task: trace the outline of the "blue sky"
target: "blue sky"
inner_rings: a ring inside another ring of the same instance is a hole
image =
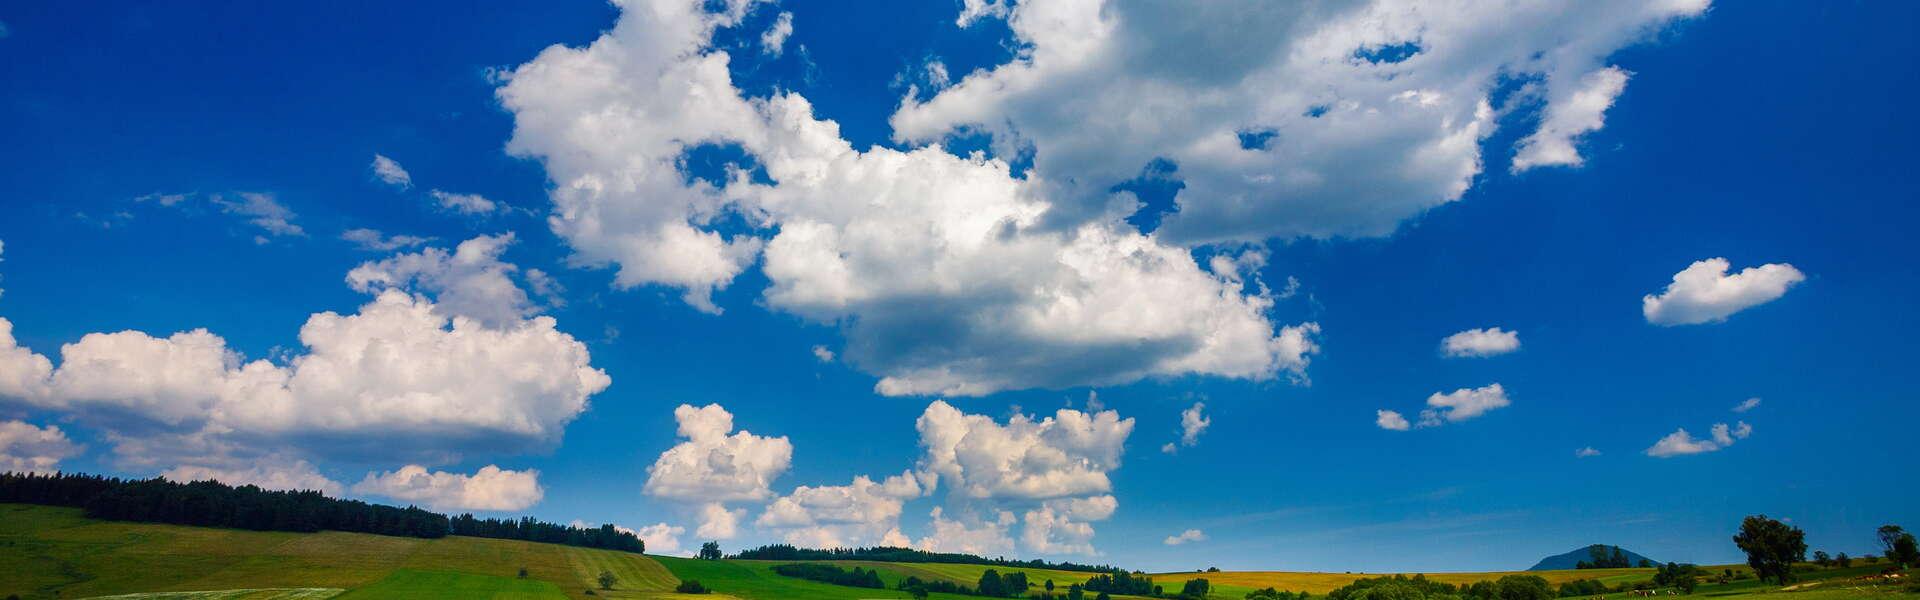
[[[15,4],[0,10],[0,311],[15,341],[0,346],[0,456],[6,466],[315,486],[361,498],[642,527],[657,550],[720,537],[728,549],[775,541],[908,544],[1154,569],[1463,570],[1514,568],[1585,543],[1616,543],[1661,560],[1735,562],[1728,535],[1747,513],[1792,518],[1818,550],[1870,553],[1874,526],[1916,520],[1906,438],[1917,411],[1904,366],[1913,360],[1913,149],[1913,7],[1890,3],[1526,6],[1473,15],[1363,5],[1284,13],[1225,6],[1170,16],[1124,2],[1092,13],[1041,3],[695,3],[167,7]],[[1497,326],[1519,346],[1481,345],[1485,357],[1448,357],[1443,337]],[[1182,413],[1199,404],[1206,424],[1183,443]],[[406,170],[406,186],[379,177],[376,154]],[[1380,426],[1381,410],[1406,418],[1402,432]]]

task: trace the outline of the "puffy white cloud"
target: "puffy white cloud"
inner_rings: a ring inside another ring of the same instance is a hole
[[[554,47],[514,71],[498,94],[517,119],[512,152],[543,158],[555,185],[551,226],[575,250],[580,264],[617,264],[616,286],[658,284],[682,289],[689,305],[718,313],[709,297],[764,254],[765,306],[842,327],[849,341],[841,353],[855,367],[882,376],[875,389],[885,394],[981,395],[1005,389],[1131,382],[1145,377],[1202,374],[1262,380],[1285,374],[1302,379],[1319,328],[1312,323],[1277,328],[1265,314],[1274,305],[1264,286],[1202,269],[1190,252],[1133,230],[1119,211],[1063,228],[1042,219],[1057,210],[1044,183],[1014,176],[1003,160],[954,156],[936,147],[855,151],[832,122],[816,120],[806,99],[790,93],[750,102],[739,95],[726,71],[727,54],[708,45],[712,29],[737,22],[736,11],[712,14],[685,0],[630,6],[614,29],[584,49]],[[714,145],[738,148],[754,157],[772,183],[760,183],[738,169],[719,185],[682,174],[685,153]],[[711,223],[729,213],[743,216],[758,228],[723,236]]]
[[[990,17],[1003,18],[1009,13],[1010,0],[962,0],[962,10],[956,21],[956,25],[960,27],[967,27],[977,20]]]
[[[692,502],[726,502],[763,500],[771,496],[770,483],[790,467],[793,448],[787,437],[765,437],[743,430],[728,435],[733,428],[733,415],[716,403],[697,408],[682,404],[674,412],[680,436],[686,439],[662,453],[650,468],[643,493],[660,498]]]
[[[1734,407],[1731,411],[1738,413],[1745,413],[1757,407],[1762,403],[1762,399],[1758,397],[1752,397],[1743,401]]]
[[[826,363],[834,362],[835,357],[835,353],[824,345],[814,345],[811,349],[811,353],[819,362]]]
[[[1167,537],[1163,540],[1163,544],[1170,546],[1174,546],[1181,545],[1186,543],[1204,541],[1208,539],[1206,535],[1199,529],[1187,529],[1179,534]]]
[[[1125,444],[1135,422],[1110,410],[1090,413],[1064,408],[1040,420],[1018,413],[1002,425],[986,415],[968,415],[942,401],[934,401],[916,422],[924,452],[919,467],[931,480],[945,483],[951,503],[964,509],[962,520],[950,520],[936,513],[932,541],[924,540],[919,545],[945,547],[992,547],[1004,540],[1015,521],[1013,508],[1022,508],[1022,541],[1027,549],[1041,553],[1092,553],[1093,522],[1109,519],[1117,507],[1108,474],[1119,467]],[[1002,515],[992,522],[978,517],[982,513]]]
[[[1576,162],[1575,138],[1596,128],[1625,80],[1624,72],[1604,64],[1607,57],[1674,21],[1703,13],[1707,1],[1428,3],[1385,0],[1339,4],[1196,2],[1174,4],[1125,0],[1030,0],[1011,5],[969,0],[959,23],[1004,14],[1020,48],[1009,63],[973,74],[924,102],[909,93],[891,119],[897,141],[932,142],[951,134],[990,133],[998,156],[1032,153],[1035,180],[1051,182],[1057,212],[1099,212],[1112,185],[1132,179],[1156,158],[1171,160],[1186,186],[1160,231],[1181,243],[1303,236],[1379,236],[1427,208],[1459,198],[1482,168],[1481,144],[1494,130],[1498,114],[1534,101],[1545,102],[1537,127],[1520,149],[1522,165]],[[1505,106],[1493,107],[1496,91],[1514,88]]]
[[[1731,264],[1724,258],[1710,258],[1692,263],[1689,267],[1674,275],[1671,283],[1658,295],[1643,296],[1643,314],[1649,323],[1664,326],[1699,324],[1722,321],[1739,311],[1778,299],[1791,287],[1805,279],[1805,275],[1789,264],[1779,263],[1750,267],[1732,275],[1726,274]]]
[[[671,526],[666,523],[662,522],[636,529],[632,532],[644,541],[648,553],[667,555],[678,555],[684,551],[681,545],[680,537],[685,533],[685,527]]]
[[[1739,439],[1744,439],[1751,435],[1752,427],[1742,420],[1735,427],[1730,427],[1724,423],[1715,423],[1711,429],[1711,439],[1695,439],[1685,428],[1680,428],[1659,440],[1645,451],[1646,455],[1661,458],[1718,451],[1732,445]]]
[[[1574,454],[1577,458],[1585,458],[1597,456],[1601,456],[1602,452],[1590,446],[1583,447],[1575,451]]]
[[[412,180],[410,174],[396,161],[383,155],[375,154],[370,167],[373,176],[380,181],[401,189],[406,189],[412,187]]]
[[[943,507],[934,507],[930,513],[932,518],[930,525],[932,532],[914,543],[915,548],[935,552],[954,552],[988,556],[1002,556],[1011,554],[1014,548],[1014,541],[1009,533],[1017,521],[1014,513],[1007,511],[996,511],[994,520],[968,519],[955,519],[947,517]]]
[[[1071,554],[1092,555],[1097,554],[1092,542],[1095,532],[1091,523],[1106,520],[1116,512],[1118,505],[1117,500],[1112,494],[1082,498],[1065,498],[1046,501],[1037,508],[1027,511],[1023,516],[1021,540],[1028,550],[1044,554]]]
[[[699,522],[695,535],[702,538],[719,539],[730,539],[738,535],[738,522],[745,518],[746,509],[727,509],[722,503],[714,502],[701,505],[698,511]]]
[[[161,472],[162,477],[179,482],[212,480],[235,486],[252,485],[271,490],[307,491],[312,489],[337,498],[345,486],[321,474],[310,462],[279,456],[270,456],[264,459],[251,460],[244,463],[229,461],[223,466],[183,465]]]
[[[1205,406],[1203,402],[1195,402],[1194,405],[1181,412],[1181,436],[1178,445],[1190,447],[1196,445],[1199,437],[1211,425],[1211,419],[1203,414]],[[1178,449],[1173,443],[1169,443],[1162,447],[1162,452],[1172,453]]]
[[[348,273],[346,280],[353,289],[365,293],[394,289],[433,294],[437,299],[436,308],[444,314],[472,318],[490,327],[499,327],[518,322],[537,311],[526,293],[512,279],[518,267],[501,261],[500,257],[516,237],[511,233],[492,236],[480,236],[460,243],[451,254],[440,248],[428,248],[416,253],[401,254],[382,260],[363,263]]]
[[[1440,426],[1443,422],[1460,422],[1474,418],[1492,410],[1508,406],[1510,402],[1503,387],[1498,382],[1484,387],[1468,389],[1464,388],[1444,394],[1434,392],[1427,400],[1428,408],[1421,411],[1419,426],[1424,427]]]
[[[430,470],[418,465],[407,465],[395,471],[369,474],[352,488],[355,493],[375,495],[422,505],[434,510],[444,511],[465,510],[498,511],[522,510],[539,502],[544,496],[544,490],[538,483],[538,471],[529,469],[521,471],[505,470],[495,465],[487,465],[471,475]]]
[[[557,330],[554,319],[542,316],[491,326],[463,316],[447,316],[429,299],[388,288],[351,316],[327,312],[311,315],[298,337],[305,349],[282,360],[247,360],[212,332],[199,328],[162,338],[136,331],[90,334],[61,347],[59,365],[14,343],[10,323],[0,319],[0,395],[71,415],[79,422],[101,428],[122,460],[132,463],[235,467],[208,461],[240,461],[284,450],[296,458],[307,456],[379,457],[426,462],[452,460],[464,452],[511,453],[552,447],[591,397],[611,383],[604,373],[590,366],[586,346]]]
[[[505,209],[505,205],[498,203],[478,194],[463,194],[446,192],[438,189],[432,189],[429,193],[439,204],[442,209],[469,215],[482,215],[489,214]]]
[[[779,57],[784,51],[784,45],[793,31],[793,16],[791,12],[783,11],[777,15],[776,20],[761,36],[762,53]]]
[[[387,236],[380,231],[368,228],[357,228],[345,231],[339,236],[342,240],[353,242],[360,250],[381,251],[389,251],[416,246],[429,242],[431,238],[407,235],[399,235]]]
[[[1610,66],[1584,74],[1574,86],[1552,85],[1550,74],[1549,86],[1557,97],[1549,98],[1546,113],[1535,132],[1520,141],[1518,150],[1512,161],[1511,171],[1518,172],[1539,166],[1567,165],[1580,166],[1583,162],[1575,143],[1580,135],[1603,128],[1605,112],[1624,90],[1630,74],[1617,67]]]
[[[50,473],[56,471],[60,461],[80,453],[84,447],[71,441],[58,426],[50,425],[43,428],[21,421],[0,421],[0,472],[33,473]]]
[[[881,544],[904,539],[897,525],[906,501],[919,497],[926,492],[912,472],[883,478],[878,484],[865,476],[858,476],[847,486],[798,486],[791,494],[778,498],[766,507],[754,524],[760,527],[782,530],[787,543],[811,547],[846,547]]]
[[[938,476],[954,495],[980,499],[996,498],[1045,499],[1108,493],[1112,485],[1107,474],[1120,466],[1125,441],[1134,427],[1134,418],[1121,418],[1111,409],[1091,414],[1064,408],[1038,422],[1023,414],[1015,415],[1003,426],[987,415],[965,414],[943,401],[932,402],[915,423],[924,452],[920,468]]]
[[[1394,431],[1407,431],[1410,427],[1409,421],[1400,413],[1396,411],[1380,409],[1382,410],[1376,410],[1376,425],[1383,429]]]
[[[1517,332],[1505,331],[1498,327],[1465,330],[1444,338],[1441,345],[1443,354],[1449,357],[1484,357],[1510,353],[1519,349],[1520,343]]]

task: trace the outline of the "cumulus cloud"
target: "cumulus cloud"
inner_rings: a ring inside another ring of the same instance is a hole
[[[1519,350],[1520,344],[1517,332],[1505,331],[1498,327],[1488,328],[1470,329],[1453,334],[1443,339],[1441,346],[1444,355],[1450,357],[1485,357],[1509,353]]]
[[[137,331],[91,333],[61,347],[59,365],[15,343],[10,323],[0,318],[0,398],[71,415],[77,423],[101,428],[121,460],[130,465],[194,465],[231,469],[249,459],[282,452],[298,460],[309,456],[372,457],[430,463],[452,461],[464,452],[511,453],[551,448],[565,428],[611,380],[590,364],[586,346],[558,330],[552,317],[538,316],[490,325],[464,316],[446,314],[428,297],[393,289],[367,290],[377,295],[354,314],[316,313],[298,332],[302,348],[278,360],[248,360],[212,331],[197,329],[160,337]]]
[[[1189,447],[1196,445],[1199,437],[1211,424],[1211,419],[1203,414],[1205,406],[1203,402],[1195,402],[1192,406],[1182,411],[1180,427],[1181,436],[1178,445]],[[1177,450],[1176,445],[1171,442],[1162,447],[1163,452],[1172,453]]]
[[[1747,438],[1752,433],[1752,427],[1742,420],[1732,427],[1724,423],[1717,423],[1712,426],[1710,439],[1695,439],[1685,428],[1680,428],[1659,440],[1644,452],[1649,456],[1661,458],[1718,451],[1734,444],[1737,440]]]
[[[666,523],[662,522],[632,530],[634,534],[643,540],[648,553],[667,555],[678,555],[683,553],[680,538],[685,532],[685,527],[671,526]]]
[[[484,215],[503,210],[505,206],[478,194],[463,194],[446,192],[438,189],[432,189],[429,193],[438,203],[442,209],[469,215]]]
[[[1762,399],[1758,397],[1752,397],[1743,401],[1734,407],[1731,411],[1738,413],[1745,413],[1761,405]]]
[[[410,174],[396,161],[383,155],[375,154],[370,167],[374,178],[389,185],[402,189],[406,189],[412,187],[412,180]]]
[[[60,461],[80,453],[84,447],[71,441],[58,426],[39,427],[29,423],[16,421],[0,421],[0,472],[33,473],[50,473],[56,471]],[[5,322],[0,320],[0,327],[4,327]],[[0,331],[0,336],[6,335],[4,331]]]
[[[431,238],[407,235],[398,235],[386,236],[380,231],[368,228],[357,228],[342,232],[340,238],[345,241],[352,242],[361,250],[378,251],[390,251],[417,246],[429,242]]]
[[[1179,534],[1166,537],[1162,543],[1169,546],[1175,546],[1193,542],[1206,541],[1207,537],[1201,530],[1195,529],[1187,529]]]
[[[698,510],[698,527],[695,535],[702,538],[721,539],[730,539],[738,535],[738,524],[745,516],[745,509],[729,509],[717,502],[702,504]]]
[[[992,519],[986,520],[975,518],[962,520],[948,517],[942,507],[935,507],[930,512],[930,534],[913,543],[915,548],[933,552],[952,552],[972,554],[983,556],[1004,556],[1012,553],[1015,545],[1010,532],[1017,522],[1016,516],[1010,511],[995,511]]]
[[[538,471],[529,469],[521,471],[505,470],[495,465],[487,465],[471,475],[430,470],[420,465],[408,465],[394,471],[370,473],[351,489],[356,493],[374,495],[422,505],[437,511],[506,511],[523,510],[539,502],[544,496],[544,490],[538,483]]]
[[[1577,458],[1587,458],[1601,455],[1602,452],[1590,446],[1583,447],[1575,451],[1574,454]]]
[[[1804,274],[1789,264],[1779,263],[1747,268],[1733,275],[1727,275],[1730,265],[1726,258],[1710,258],[1692,263],[1689,267],[1674,275],[1670,284],[1660,294],[1643,296],[1643,314],[1649,323],[1664,326],[1700,324],[1723,321],[1734,313],[1780,298],[1789,288],[1805,280]]]
[[[537,311],[526,293],[513,279],[519,269],[499,259],[516,238],[512,233],[491,236],[480,236],[460,243],[451,254],[440,248],[428,248],[416,253],[401,254],[382,260],[364,263],[349,272],[346,279],[350,287],[365,294],[391,289],[434,294],[437,298],[436,308],[444,314],[468,317],[494,327],[515,323]],[[530,284],[545,279],[543,272],[539,280],[528,277]]]
[[[1406,431],[1410,429],[1410,423],[1402,414],[1396,411],[1382,409],[1376,411],[1376,425],[1382,429],[1394,431]]]
[[[1421,410],[1419,426],[1424,427],[1434,427],[1446,423],[1466,421],[1496,409],[1509,406],[1510,402],[1503,387],[1498,382],[1484,387],[1468,389],[1464,388],[1444,394],[1434,392],[1427,400],[1427,409]]]
[[[680,289],[688,305],[719,313],[710,296],[758,261],[768,278],[765,306],[841,327],[848,339],[841,356],[851,365],[882,377],[875,389],[887,395],[981,395],[1007,389],[1124,383],[1154,376],[1199,374],[1258,380],[1287,376],[1302,382],[1319,327],[1312,323],[1276,327],[1267,314],[1274,302],[1263,286],[1205,270],[1188,251],[1132,229],[1118,212],[1060,228],[1044,221],[1058,209],[1043,181],[1014,176],[1004,160],[953,155],[937,147],[852,149],[833,122],[817,120],[807,99],[791,92],[749,101],[732,85],[726,66],[729,56],[709,43],[713,29],[737,24],[740,11],[707,12],[692,0],[671,0],[624,12],[619,25],[585,48],[553,47],[513,72],[498,94],[517,119],[510,151],[543,159],[554,185],[552,227],[575,251],[579,264],[617,266],[616,286],[661,285]],[[738,148],[754,157],[765,178],[735,168],[718,183],[684,175],[686,153],[712,147]],[[744,217],[755,229],[723,231],[712,224],[729,214]]]
[[[934,142],[952,135],[990,134],[995,156],[1032,155],[1034,179],[1048,183],[1060,219],[1102,210],[1113,185],[1133,179],[1155,159],[1172,161],[1185,185],[1160,230],[1167,239],[1183,243],[1274,238],[1372,236],[1390,233],[1400,221],[1460,196],[1482,170],[1481,146],[1497,125],[1496,115],[1536,102],[1544,104],[1536,124],[1519,149],[1518,166],[1577,163],[1576,139],[1596,128],[1627,78],[1606,57],[1680,19],[1703,14],[1706,0],[1581,3],[1426,4],[1384,1],[1340,4],[1035,0],[1016,3],[968,1],[958,23],[1004,15],[1020,49],[1008,63],[976,72],[924,102],[908,93],[890,121],[898,142]],[[1501,90],[1516,89],[1500,107],[1492,105]]]
[[[178,482],[189,482],[211,480],[235,486],[251,485],[270,490],[303,491],[318,491],[337,498],[344,488],[341,484],[323,475],[310,462],[278,456],[270,456],[243,462],[227,461],[224,466],[182,465],[163,471],[160,476]]]
[[[1021,540],[1028,550],[1043,553],[1093,553],[1091,523],[1110,518],[1118,504],[1111,494],[1110,472],[1119,468],[1126,440],[1135,422],[1110,410],[1091,413],[1065,408],[1038,420],[1023,414],[1013,415],[1004,425],[987,416],[966,414],[942,401],[934,401],[916,422],[924,452],[919,469],[933,480],[947,486],[950,503],[963,509],[958,520],[936,515],[933,542],[922,540],[923,547],[991,546],[1006,536],[1016,518],[1012,509],[1021,509]]]
[[[1558,97],[1550,98],[1546,112],[1537,129],[1521,141],[1510,170],[1518,172],[1541,166],[1579,166],[1584,162],[1575,144],[1579,136],[1603,128],[1605,112],[1624,90],[1630,74],[1617,67],[1608,66],[1582,75],[1574,85],[1549,86]]]
[[[864,475],[855,477],[848,486],[798,486],[791,494],[776,499],[768,505],[755,522],[756,526],[782,531],[786,543],[807,547],[848,547],[878,545],[907,545],[898,525],[905,502],[927,493],[913,473],[905,472],[876,482]]]
[[[835,353],[824,345],[814,345],[811,349],[811,353],[819,362],[826,363],[834,362],[835,357]]]
[[[791,12],[782,11],[777,16],[775,21],[761,36],[762,53],[773,56],[780,56],[784,50],[784,45],[793,31],[793,16]]]
[[[738,523],[744,516],[744,510],[729,510],[724,503],[765,500],[771,496],[770,483],[790,468],[793,448],[787,437],[761,437],[745,430],[733,432],[733,415],[718,404],[703,406],[680,405],[674,412],[680,437],[686,439],[661,454],[650,468],[643,492],[654,497],[698,505],[699,526],[695,534],[704,538],[727,539],[736,536]]]

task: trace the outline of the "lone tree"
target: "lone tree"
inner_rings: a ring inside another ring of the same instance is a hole
[[[1897,566],[1903,568],[1920,562],[1920,544],[1916,544],[1915,536],[1897,525],[1883,525],[1878,530],[1878,534],[1885,550],[1884,555],[1888,560]]]
[[[1741,526],[1739,534],[1733,537],[1733,541],[1748,557],[1747,563],[1761,580],[1772,578],[1782,586],[1792,580],[1791,564],[1804,561],[1807,547],[1802,530],[1763,515],[1747,516]]]
[[[603,570],[597,577],[598,584],[602,590],[611,590],[617,581],[615,575],[608,570]]]
[[[698,559],[705,560],[720,560],[723,556],[717,541],[708,541],[703,544],[697,556]]]

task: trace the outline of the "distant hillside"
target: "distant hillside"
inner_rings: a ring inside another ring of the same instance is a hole
[[[1613,550],[1618,549],[1625,558],[1625,565],[1611,565],[1617,567],[1638,567],[1643,560],[1655,564],[1659,562],[1626,549],[1604,544],[1594,544],[1569,551],[1565,553],[1546,557],[1527,570],[1532,571],[1559,570],[1575,570],[1582,561],[1594,562],[1594,548],[1600,548],[1605,555],[1610,556]]]

